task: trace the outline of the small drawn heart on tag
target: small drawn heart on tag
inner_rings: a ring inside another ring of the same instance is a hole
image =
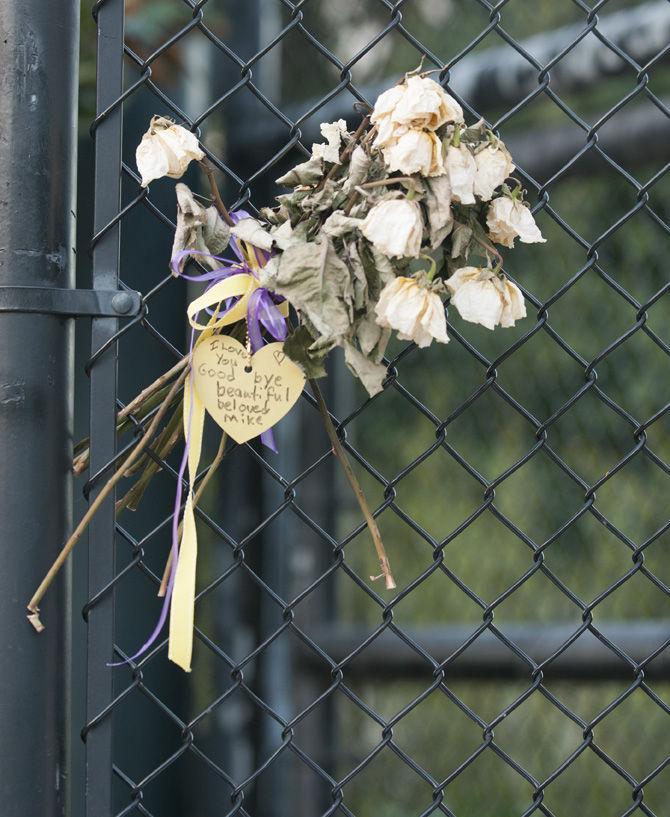
[[[276,342],[265,345],[250,358],[244,346],[231,336],[216,335],[198,344],[193,354],[193,375],[195,388],[206,409],[216,422],[236,442],[243,443],[263,433],[279,421],[293,406],[303,390],[305,377],[301,369],[284,354],[282,343]]]

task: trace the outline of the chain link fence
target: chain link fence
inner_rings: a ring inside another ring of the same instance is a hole
[[[94,320],[90,360],[91,475],[83,490],[91,496],[143,428],[114,444],[114,412],[184,352],[187,286],[167,272],[175,205],[169,180],[141,190],[132,155],[152,113],[168,115],[195,131],[224,180],[227,204],[254,210],[279,192],[272,181],[308,151],[321,122],[344,116],[351,128],[379,91],[421,61],[459,99],[470,122],[483,117],[510,147],[547,245],[518,247],[505,272],[523,288],[530,315],[513,329],[492,333],[479,326],[449,322],[450,344],[417,353],[412,345],[390,347],[384,393],[370,400],[335,361],[327,382],[329,405],[379,523],[400,588],[392,595],[368,580],[376,565],[366,528],[340,480],[310,392],[278,427],[278,456],[254,444],[231,446],[197,513],[201,530],[194,672],[187,677],[168,662],[166,639],[138,662],[111,670],[105,663],[132,655],[158,614],[156,592],[169,542],[177,463],[156,458],[161,470],[135,514],[107,506],[91,528],[89,561],[86,815],[298,817],[446,815],[461,817],[669,815],[670,611],[668,488],[669,483],[668,182],[670,7],[667,2],[471,0],[231,1],[101,0],[93,7],[98,36],[95,142],[93,283],[141,290],[144,313],[119,328],[112,318]]]

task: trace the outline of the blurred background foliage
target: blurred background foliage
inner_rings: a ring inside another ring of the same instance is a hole
[[[582,624],[581,607],[539,571],[503,600],[501,596],[533,566],[532,549],[488,509],[454,539],[450,536],[485,503],[484,486],[455,457],[453,451],[490,484],[538,444],[534,425],[492,389],[484,389],[462,414],[456,410],[483,386],[487,366],[453,336],[449,346],[407,353],[397,365],[397,388],[389,388],[346,425],[349,439],[396,493],[394,507],[381,514],[380,525],[401,591],[432,565],[434,548],[446,541],[443,564],[470,592],[470,596],[441,569],[430,574],[393,608],[394,622],[408,631],[482,623],[483,608],[495,604],[495,625]],[[601,242],[600,237],[637,203],[637,189],[605,160],[587,163],[585,157],[561,177],[534,176],[547,190],[552,211],[583,238],[582,243],[543,211],[537,217],[548,244],[519,247],[507,255],[506,270],[539,302],[546,301],[587,264],[587,246],[596,241],[600,269],[588,269],[549,309],[549,324],[584,361],[592,361],[635,325],[637,309],[616,289],[617,284],[642,303],[667,282],[668,234],[643,208]],[[598,387],[634,420],[629,420],[590,389],[549,428],[548,443],[583,482],[593,486],[635,447],[634,429],[669,404],[668,352],[638,330],[596,365]],[[455,330],[488,361],[499,360],[496,382],[542,424],[583,388],[585,368],[541,329],[508,357],[504,353],[532,327],[538,310],[529,305],[529,317],[513,329],[492,333],[450,315]],[[541,449],[495,488],[495,506],[537,546],[544,543],[584,506],[584,490]],[[552,541],[545,551],[545,563],[585,606],[632,569],[631,548],[588,511]],[[436,780],[444,780],[482,743],[482,728],[437,689],[394,727],[395,742]],[[239,79],[239,70],[195,28],[151,61],[152,79],[192,117],[200,114]],[[547,778],[582,743],[582,729],[537,691],[496,728],[496,743],[539,780]],[[276,105],[299,116],[340,82],[340,70],[295,28],[253,67],[254,80]],[[597,491],[596,509],[637,547],[667,523],[668,474],[641,454],[633,458]],[[596,726],[596,742],[639,781],[668,755],[667,714],[639,689]],[[431,787],[386,747],[344,790],[346,805],[358,817],[410,817],[432,803]],[[527,812],[533,787],[491,751],[486,751],[445,790],[445,802],[456,817],[512,817]],[[589,749],[549,786],[544,802],[556,817],[623,815],[631,801],[631,788]],[[390,4],[376,0],[312,0],[302,5],[303,24],[341,63],[352,59],[390,25]],[[489,4],[472,0],[411,0],[402,6],[403,25],[442,60],[452,61],[491,25]],[[262,0],[249,4],[211,0],[202,7],[207,27],[246,60],[291,21],[290,3]],[[235,151],[266,115],[252,98],[248,111],[223,103],[202,124],[203,140],[237,171],[257,171],[275,152],[272,141],[253,140],[253,157]],[[191,6],[179,0],[129,0],[126,5],[128,45],[145,60],[193,19]],[[669,595],[639,572],[596,605],[593,618],[605,634],[612,623],[670,619]],[[338,691],[331,715],[335,720],[330,774],[345,777],[381,740],[381,727]],[[541,152],[546,128],[577,128],[550,97],[543,94],[507,118],[512,105],[491,100],[481,112],[493,123],[502,117],[501,137]],[[518,41],[568,25],[584,26],[589,3],[566,0],[512,0],[501,9],[502,27]],[[364,88],[388,84],[419,61],[414,46],[392,29],[350,68],[354,84]],[[590,125],[636,87],[635,71],[626,67],[562,93],[560,98]],[[370,634],[381,622],[381,607],[341,570],[328,579],[333,604],[328,623]],[[529,677],[448,681],[449,689],[484,721],[491,721],[530,687]],[[428,670],[423,678],[368,677],[355,684],[356,694],[384,718],[394,717],[432,683]],[[588,722],[629,686],[625,681],[550,680],[546,684],[556,698]],[[324,477],[321,496],[298,486],[297,500],[311,513],[334,508],[331,534],[341,538],[358,524],[357,512],[337,478],[337,492]],[[82,19],[81,104],[82,134],[94,116],[95,28],[85,1]],[[668,158],[651,157],[641,137],[625,169],[643,186],[657,175]],[[646,566],[666,585],[670,584],[670,532],[664,532],[645,551]],[[364,397],[356,384],[334,368],[334,408],[341,417],[355,411]],[[346,545],[345,561],[365,583],[374,565],[366,533]],[[126,136],[128,158],[157,102],[147,92],[129,113]],[[657,816],[670,814],[670,771],[664,771],[645,790],[645,801]],[[670,413],[648,427],[648,445],[662,461],[670,462]],[[640,95],[617,112],[606,127],[625,136],[632,111],[645,109],[653,122],[653,105]],[[670,342],[667,296],[648,310],[647,323],[666,345]],[[649,205],[662,221],[669,221],[669,184],[666,176],[649,188]],[[670,90],[670,65],[666,57],[653,66],[647,87],[664,99]],[[274,167],[253,184],[253,202],[259,207],[276,193]],[[320,573],[319,561],[288,578],[292,599]],[[359,466],[359,476],[373,505],[384,503],[384,485]],[[612,0],[598,10],[601,17],[650,5],[642,0]],[[493,30],[472,49],[474,56],[509,46]],[[435,421],[447,420],[445,445],[420,462],[435,440]],[[298,606],[295,620],[308,631],[318,623]],[[652,689],[670,706],[670,683],[657,682]],[[138,67],[129,60],[126,83],[137,80]],[[160,278],[170,243],[157,232],[162,243]],[[309,135],[320,115],[317,111],[304,125]],[[412,517],[424,533],[406,524],[402,514]],[[524,169],[526,156],[515,152],[514,159]],[[420,412],[405,390],[427,409]]]

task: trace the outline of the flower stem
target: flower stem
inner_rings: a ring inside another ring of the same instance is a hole
[[[416,181],[410,177],[402,176],[397,177],[389,177],[368,182],[358,185],[363,189],[367,189],[382,186],[389,186],[396,183],[412,183]]]
[[[153,408],[153,404],[148,402],[155,395],[163,389],[171,378],[179,373],[188,363],[188,356],[184,356],[177,364],[158,378],[141,392],[117,414],[117,433],[123,431],[124,427],[123,421],[136,412],[141,408]],[[90,451],[87,445],[73,460],[73,471],[76,476],[80,475],[88,466]]]
[[[214,172],[212,166],[206,158],[200,161],[199,163],[206,175],[209,183],[212,196],[217,211],[225,223],[230,226],[234,226],[234,222],[229,212],[225,206],[221,197],[219,189],[214,176]]]
[[[370,579],[374,580],[384,576],[386,589],[391,590],[396,587],[389,561],[376,521],[370,509],[365,496],[337,434],[320,388],[314,379],[310,379],[309,382],[317,402],[318,409],[322,417],[325,429],[331,443],[333,452],[338,460],[350,485],[364,517],[371,534],[380,564],[381,574]]]
[[[87,528],[91,520],[126,472],[138,458],[151,440],[168,410],[169,406],[185,380],[190,369],[186,368],[174,383],[160,408],[154,417],[147,431],[119,468],[104,485],[91,504],[72,534],[67,541],[27,605],[28,613],[28,619],[38,632],[44,629],[39,616],[39,603],[61,568],[68,556]]]
[[[162,469],[162,465],[146,453],[123,474],[126,478],[130,477],[136,469],[141,469],[142,473],[132,486],[122,498],[116,502],[115,511],[117,515],[125,508],[131,511],[137,510],[147,488],[154,476]],[[149,451],[153,450],[159,460],[166,460],[182,435],[182,407],[181,403],[161,433],[157,436],[154,444],[150,446]]]
[[[496,270],[501,268],[504,260],[501,254],[492,244],[487,241],[480,238],[473,232],[472,236],[475,240],[478,243],[486,250],[492,254],[497,260],[496,266]]]

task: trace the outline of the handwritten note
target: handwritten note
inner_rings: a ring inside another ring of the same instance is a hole
[[[199,344],[193,353],[193,374],[195,387],[210,416],[237,442],[242,443],[259,435],[279,421],[292,407],[302,392],[305,380],[303,371],[284,354],[282,343],[271,343],[263,347],[250,358],[246,349],[235,338],[216,334]]]

